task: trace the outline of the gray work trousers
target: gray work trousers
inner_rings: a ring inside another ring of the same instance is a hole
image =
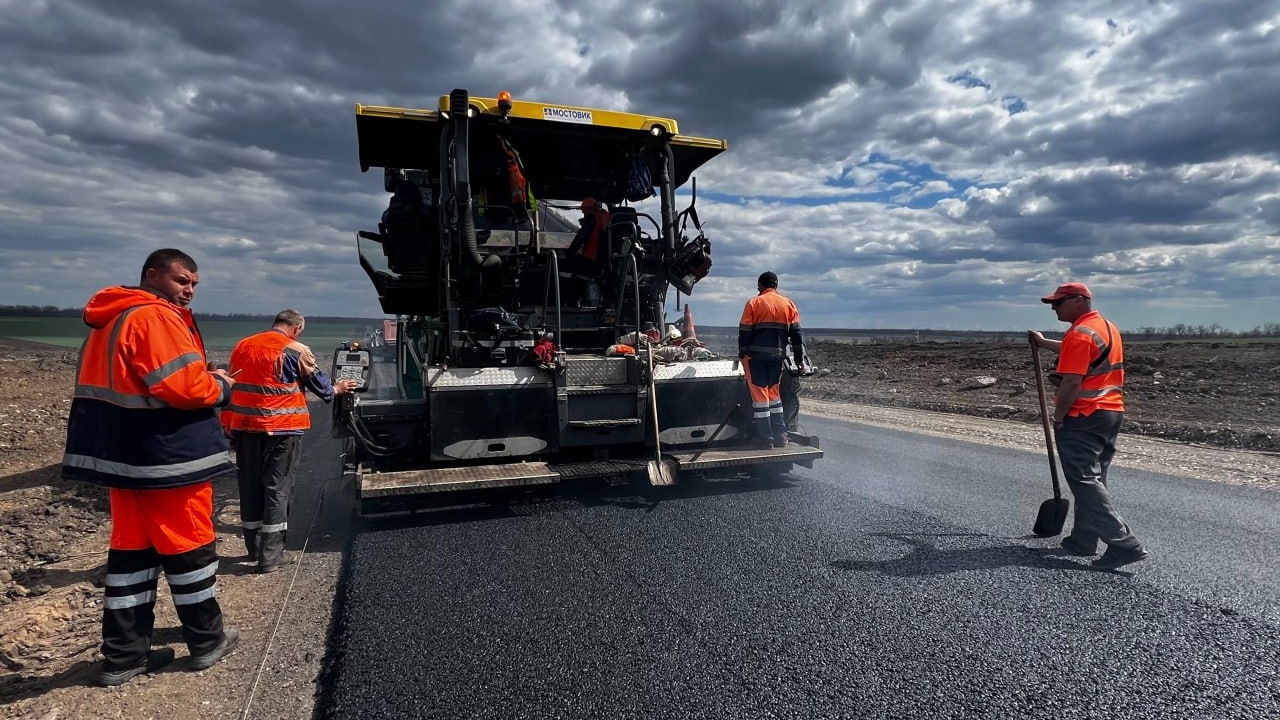
[[[1075,499],[1074,525],[1070,535],[1072,542],[1083,547],[1094,548],[1099,540],[1109,546],[1124,550],[1140,547],[1140,543],[1114,508],[1107,486],[1107,476],[1110,463],[1116,450],[1116,440],[1123,418],[1123,412],[1098,410],[1089,415],[1068,416],[1055,434],[1058,453],[1064,477]]]
[[[242,530],[249,558],[257,560],[261,568],[280,564],[284,558],[285,542],[295,474],[301,452],[302,435],[269,435],[265,433],[236,432],[236,458],[238,469]]]
[[[802,390],[799,377],[784,370],[780,384],[780,395],[783,407],[783,416],[787,430],[791,432],[798,432],[798,418],[800,406],[799,396]]]

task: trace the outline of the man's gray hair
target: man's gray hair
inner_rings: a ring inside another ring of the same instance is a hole
[[[280,312],[275,316],[273,325],[285,325],[291,327],[298,327],[304,325],[305,319],[302,314],[292,309],[287,309]]]

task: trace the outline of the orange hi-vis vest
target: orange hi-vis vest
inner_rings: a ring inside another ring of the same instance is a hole
[[[589,212],[594,219],[594,227],[585,242],[581,251],[583,256],[594,261],[600,259],[600,242],[605,237],[610,220],[609,212],[598,206]]]
[[[790,299],[781,295],[773,288],[766,288],[748,301],[740,318],[738,347],[740,356],[745,354],[758,361],[769,360],[781,361],[788,343],[798,347],[802,342],[800,319],[796,306]]]
[[[230,404],[223,412],[222,424],[231,432],[237,431],[266,433],[303,431],[310,427],[310,418],[303,387],[297,382],[284,382],[281,377],[285,354],[290,353],[309,358],[312,354],[306,346],[273,329],[250,336],[239,342],[232,353],[230,361],[231,372],[235,375]]]
[[[90,331],[81,351],[67,431],[62,477],[121,489],[144,490],[181,487],[233,475],[236,467],[229,462],[226,440],[215,409],[228,403],[231,382],[208,371],[203,343],[189,310],[171,303],[150,290],[134,287],[111,287],[94,294],[82,313]]]
[[[1091,415],[1095,410],[1123,411],[1124,362],[1121,335],[1118,329],[1096,311],[1090,311],[1077,319],[1065,333],[1061,346],[1057,371],[1063,374],[1083,375],[1079,394],[1069,410],[1068,415]]]

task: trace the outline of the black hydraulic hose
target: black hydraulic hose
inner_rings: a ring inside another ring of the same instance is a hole
[[[661,205],[663,261],[669,260],[675,248],[675,243],[674,190],[675,165],[674,154],[669,144],[663,146],[661,161],[658,167],[658,181],[662,194]]]
[[[470,107],[467,91],[456,88],[450,95],[450,107],[453,129],[453,172],[455,204],[459,214],[458,220],[463,249],[474,264],[482,269],[496,268],[501,265],[501,258],[492,254],[485,255],[480,253],[476,236],[470,185],[469,111]]]
[[[362,444],[362,450],[378,457],[392,457],[410,448],[413,442],[406,442],[394,447],[381,445],[374,440],[372,435],[353,413],[348,415],[344,424]]]
[[[466,253],[477,266],[485,270],[499,267],[502,263],[501,258],[493,254],[483,254],[479,252],[474,219],[472,212],[472,204],[469,189],[469,183],[459,183],[461,191],[457,197],[457,202],[459,214],[459,221],[462,238],[463,247]]]

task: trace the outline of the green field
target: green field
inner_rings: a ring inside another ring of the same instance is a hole
[[[0,317],[0,336],[67,347],[79,347],[87,333],[87,328],[79,318],[61,317]],[[381,320],[354,321],[309,321],[300,340],[310,346],[321,357],[342,342],[362,339],[369,328],[380,324]],[[209,352],[229,351],[241,338],[268,328],[270,322],[230,320],[205,320],[197,321]]]

